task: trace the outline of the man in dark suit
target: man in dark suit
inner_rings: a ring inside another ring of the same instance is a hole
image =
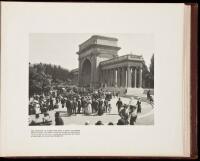
[[[118,108],[118,112],[119,112],[121,107],[122,107],[123,104],[120,98],[119,99],[116,104],[116,105]]]

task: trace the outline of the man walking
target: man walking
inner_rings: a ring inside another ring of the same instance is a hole
[[[120,107],[121,108],[123,103],[122,102],[120,98],[119,98],[116,104],[116,105],[118,108],[118,113],[120,111]]]

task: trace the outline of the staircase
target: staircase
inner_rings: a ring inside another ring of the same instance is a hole
[[[149,89],[137,88],[132,88],[116,87],[107,87],[107,89],[106,87],[107,91],[118,93],[119,93],[119,96],[133,96],[142,97],[146,97],[147,93],[147,92]],[[150,89],[150,92],[151,95],[154,95],[154,90],[152,89]]]
[[[144,96],[144,89],[142,88],[127,88],[127,92],[126,95],[129,96],[136,96],[140,97]]]

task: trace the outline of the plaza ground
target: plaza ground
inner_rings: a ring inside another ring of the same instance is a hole
[[[55,119],[54,115],[56,111],[59,111],[62,118],[64,122],[64,125],[83,125],[86,123],[84,122],[89,122],[90,125],[94,125],[97,121],[101,120],[102,121],[104,125],[106,125],[110,122],[113,122],[115,125],[120,118],[120,117],[118,114],[118,110],[116,106],[116,103],[118,99],[117,97],[113,97],[111,101],[111,103],[112,109],[110,113],[105,113],[101,116],[95,115],[91,115],[87,116],[83,114],[74,114],[70,116],[67,115],[67,111],[66,107],[62,108],[61,105],[62,104],[59,104],[59,108],[52,111],[49,111],[50,117],[51,117],[53,122],[52,125],[55,125]],[[154,123],[154,110],[152,105],[142,99],[142,105],[141,103],[142,109],[141,113],[139,113],[136,121],[136,125],[153,125]],[[130,98],[126,97],[120,97],[123,103],[129,104]],[[134,97],[132,103],[135,104],[136,104],[137,101]],[[35,116],[30,116],[33,117]]]

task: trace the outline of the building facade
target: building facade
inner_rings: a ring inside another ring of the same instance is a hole
[[[118,56],[118,51],[122,48],[118,47],[118,38],[107,37],[95,35],[79,45],[79,50],[77,53],[79,57],[78,59],[79,61],[78,74],[77,72],[78,78],[78,85],[81,87],[90,87],[94,88],[105,87],[113,87],[134,88],[142,88],[142,69],[144,61],[142,55],[136,55],[130,54],[122,56]]]

